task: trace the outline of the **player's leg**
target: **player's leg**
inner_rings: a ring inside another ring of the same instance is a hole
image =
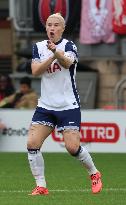
[[[72,109],[65,111],[62,112],[58,114],[60,118],[60,122],[57,127],[59,131],[62,131],[65,143],[66,148],[71,155],[76,157],[84,166],[87,170],[90,176],[91,176],[92,184],[92,189],[93,193],[100,191],[102,186],[99,173],[93,162],[91,155],[90,155],[85,147],[80,146],[80,131],[79,133],[81,121],[81,116],[80,109],[78,108],[76,109]],[[99,182],[97,183],[96,183],[96,179]],[[95,182],[97,185],[98,186],[95,186]]]
[[[87,170],[91,178],[92,184],[92,191],[93,193],[97,193],[101,191],[102,187],[101,176],[100,172],[99,172],[94,164],[94,163],[91,156],[85,147],[80,146],[80,134],[78,130],[64,130],[63,133],[64,140],[66,148],[70,154],[78,159],[84,166]]]
[[[66,148],[71,155],[76,157],[85,167],[87,170],[89,174],[90,175],[94,174],[98,171],[95,166],[91,157],[91,155],[90,155],[85,147],[80,146],[80,132],[77,130],[65,130],[64,129],[63,134],[65,145]]]
[[[55,126],[55,123],[51,114],[48,110],[38,107],[37,107],[32,119],[32,122],[29,130],[28,137],[27,147],[28,149],[28,158],[31,170],[34,177],[36,181],[37,186],[35,190],[34,189],[32,193],[33,195],[40,194],[46,194],[49,192],[47,191],[49,190],[45,189],[46,185],[46,182],[44,172],[44,160],[42,155],[40,151],[40,149],[45,139],[50,135],[53,130]],[[41,190],[40,188],[41,186]],[[44,186],[44,190],[43,188]]]
[[[37,125],[31,125],[30,130],[29,128],[28,139],[27,145],[28,153],[28,157],[29,163],[31,170],[32,173],[35,179],[37,187],[32,191],[32,195],[43,194],[48,194],[48,190],[46,188],[46,183],[44,171],[44,161],[41,151],[40,153],[40,149],[45,139],[49,136],[53,129],[53,128],[48,126],[36,124]]]

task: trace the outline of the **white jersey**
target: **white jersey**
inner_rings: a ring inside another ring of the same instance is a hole
[[[65,39],[61,39],[60,41],[56,43],[56,48],[65,52],[64,55],[65,55],[71,58],[74,62],[70,67],[69,69],[66,69],[62,66],[60,64],[57,59],[54,60],[49,68],[42,74],[41,79],[41,95],[38,101],[38,106],[50,110],[60,111],[65,110],[72,109],[80,107],[80,102],[78,94],[76,88],[75,78],[76,72],[76,68],[78,60],[77,49],[74,43]],[[47,47],[47,40],[43,40],[45,41],[37,42],[33,47],[33,57],[32,61],[38,61],[42,62],[42,61],[47,59],[54,54]]]

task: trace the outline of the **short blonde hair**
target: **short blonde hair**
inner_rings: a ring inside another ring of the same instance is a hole
[[[46,22],[47,24],[48,19],[51,18],[58,18],[62,24],[64,28],[65,26],[65,21],[61,14],[59,13],[55,13],[51,15],[47,18]]]

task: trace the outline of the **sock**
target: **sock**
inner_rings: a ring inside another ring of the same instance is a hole
[[[84,166],[87,170],[89,175],[95,174],[97,171],[98,173],[98,171],[95,166],[91,157],[91,155],[90,155],[85,147],[80,146],[78,151],[76,157]]]
[[[32,173],[36,181],[37,186],[44,187],[46,187],[46,183],[44,173],[44,160],[42,155],[39,149],[28,149],[28,158],[31,170]]]

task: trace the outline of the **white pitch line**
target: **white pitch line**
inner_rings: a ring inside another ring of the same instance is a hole
[[[76,192],[91,192],[91,189],[85,189],[77,190],[79,189],[73,190],[63,189],[59,190],[61,189],[57,190],[59,189],[53,190],[54,189],[48,191],[51,192],[69,192],[69,193],[73,192],[71,193]],[[103,188],[104,189],[101,191],[108,192],[110,191],[111,192],[123,192],[121,191],[126,192],[126,188]],[[0,193],[23,193],[30,192],[32,191],[24,190],[0,190]]]

